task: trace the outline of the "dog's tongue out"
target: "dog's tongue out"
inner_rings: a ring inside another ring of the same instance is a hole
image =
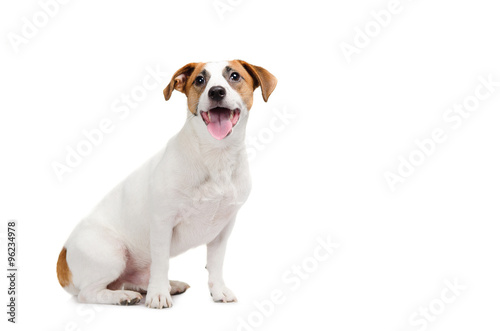
[[[228,135],[232,128],[232,124],[230,118],[230,110],[225,108],[216,108],[209,111],[210,115],[210,123],[208,123],[207,128],[210,134],[216,139],[221,140]]]

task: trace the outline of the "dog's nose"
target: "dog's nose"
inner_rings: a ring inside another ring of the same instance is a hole
[[[222,100],[225,96],[226,95],[226,91],[224,87],[220,86],[215,86],[211,87],[208,93],[210,99],[217,101],[218,101]]]

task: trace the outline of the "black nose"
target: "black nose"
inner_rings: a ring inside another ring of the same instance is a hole
[[[218,101],[222,100],[225,96],[226,95],[226,91],[224,87],[220,86],[215,86],[211,87],[208,93],[210,99],[217,101]]]

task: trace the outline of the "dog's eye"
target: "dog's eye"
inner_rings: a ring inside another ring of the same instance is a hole
[[[230,79],[234,81],[239,81],[241,77],[237,72],[233,72],[230,76]]]
[[[203,85],[205,83],[205,79],[204,77],[200,75],[201,76],[197,76],[195,79],[195,84],[199,86]]]

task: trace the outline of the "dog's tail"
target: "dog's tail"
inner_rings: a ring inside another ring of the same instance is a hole
[[[75,287],[72,282],[72,274],[67,263],[66,257],[67,251],[64,246],[59,255],[57,263],[57,276],[60,284],[65,290],[74,295],[77,295],[79,291]]]

